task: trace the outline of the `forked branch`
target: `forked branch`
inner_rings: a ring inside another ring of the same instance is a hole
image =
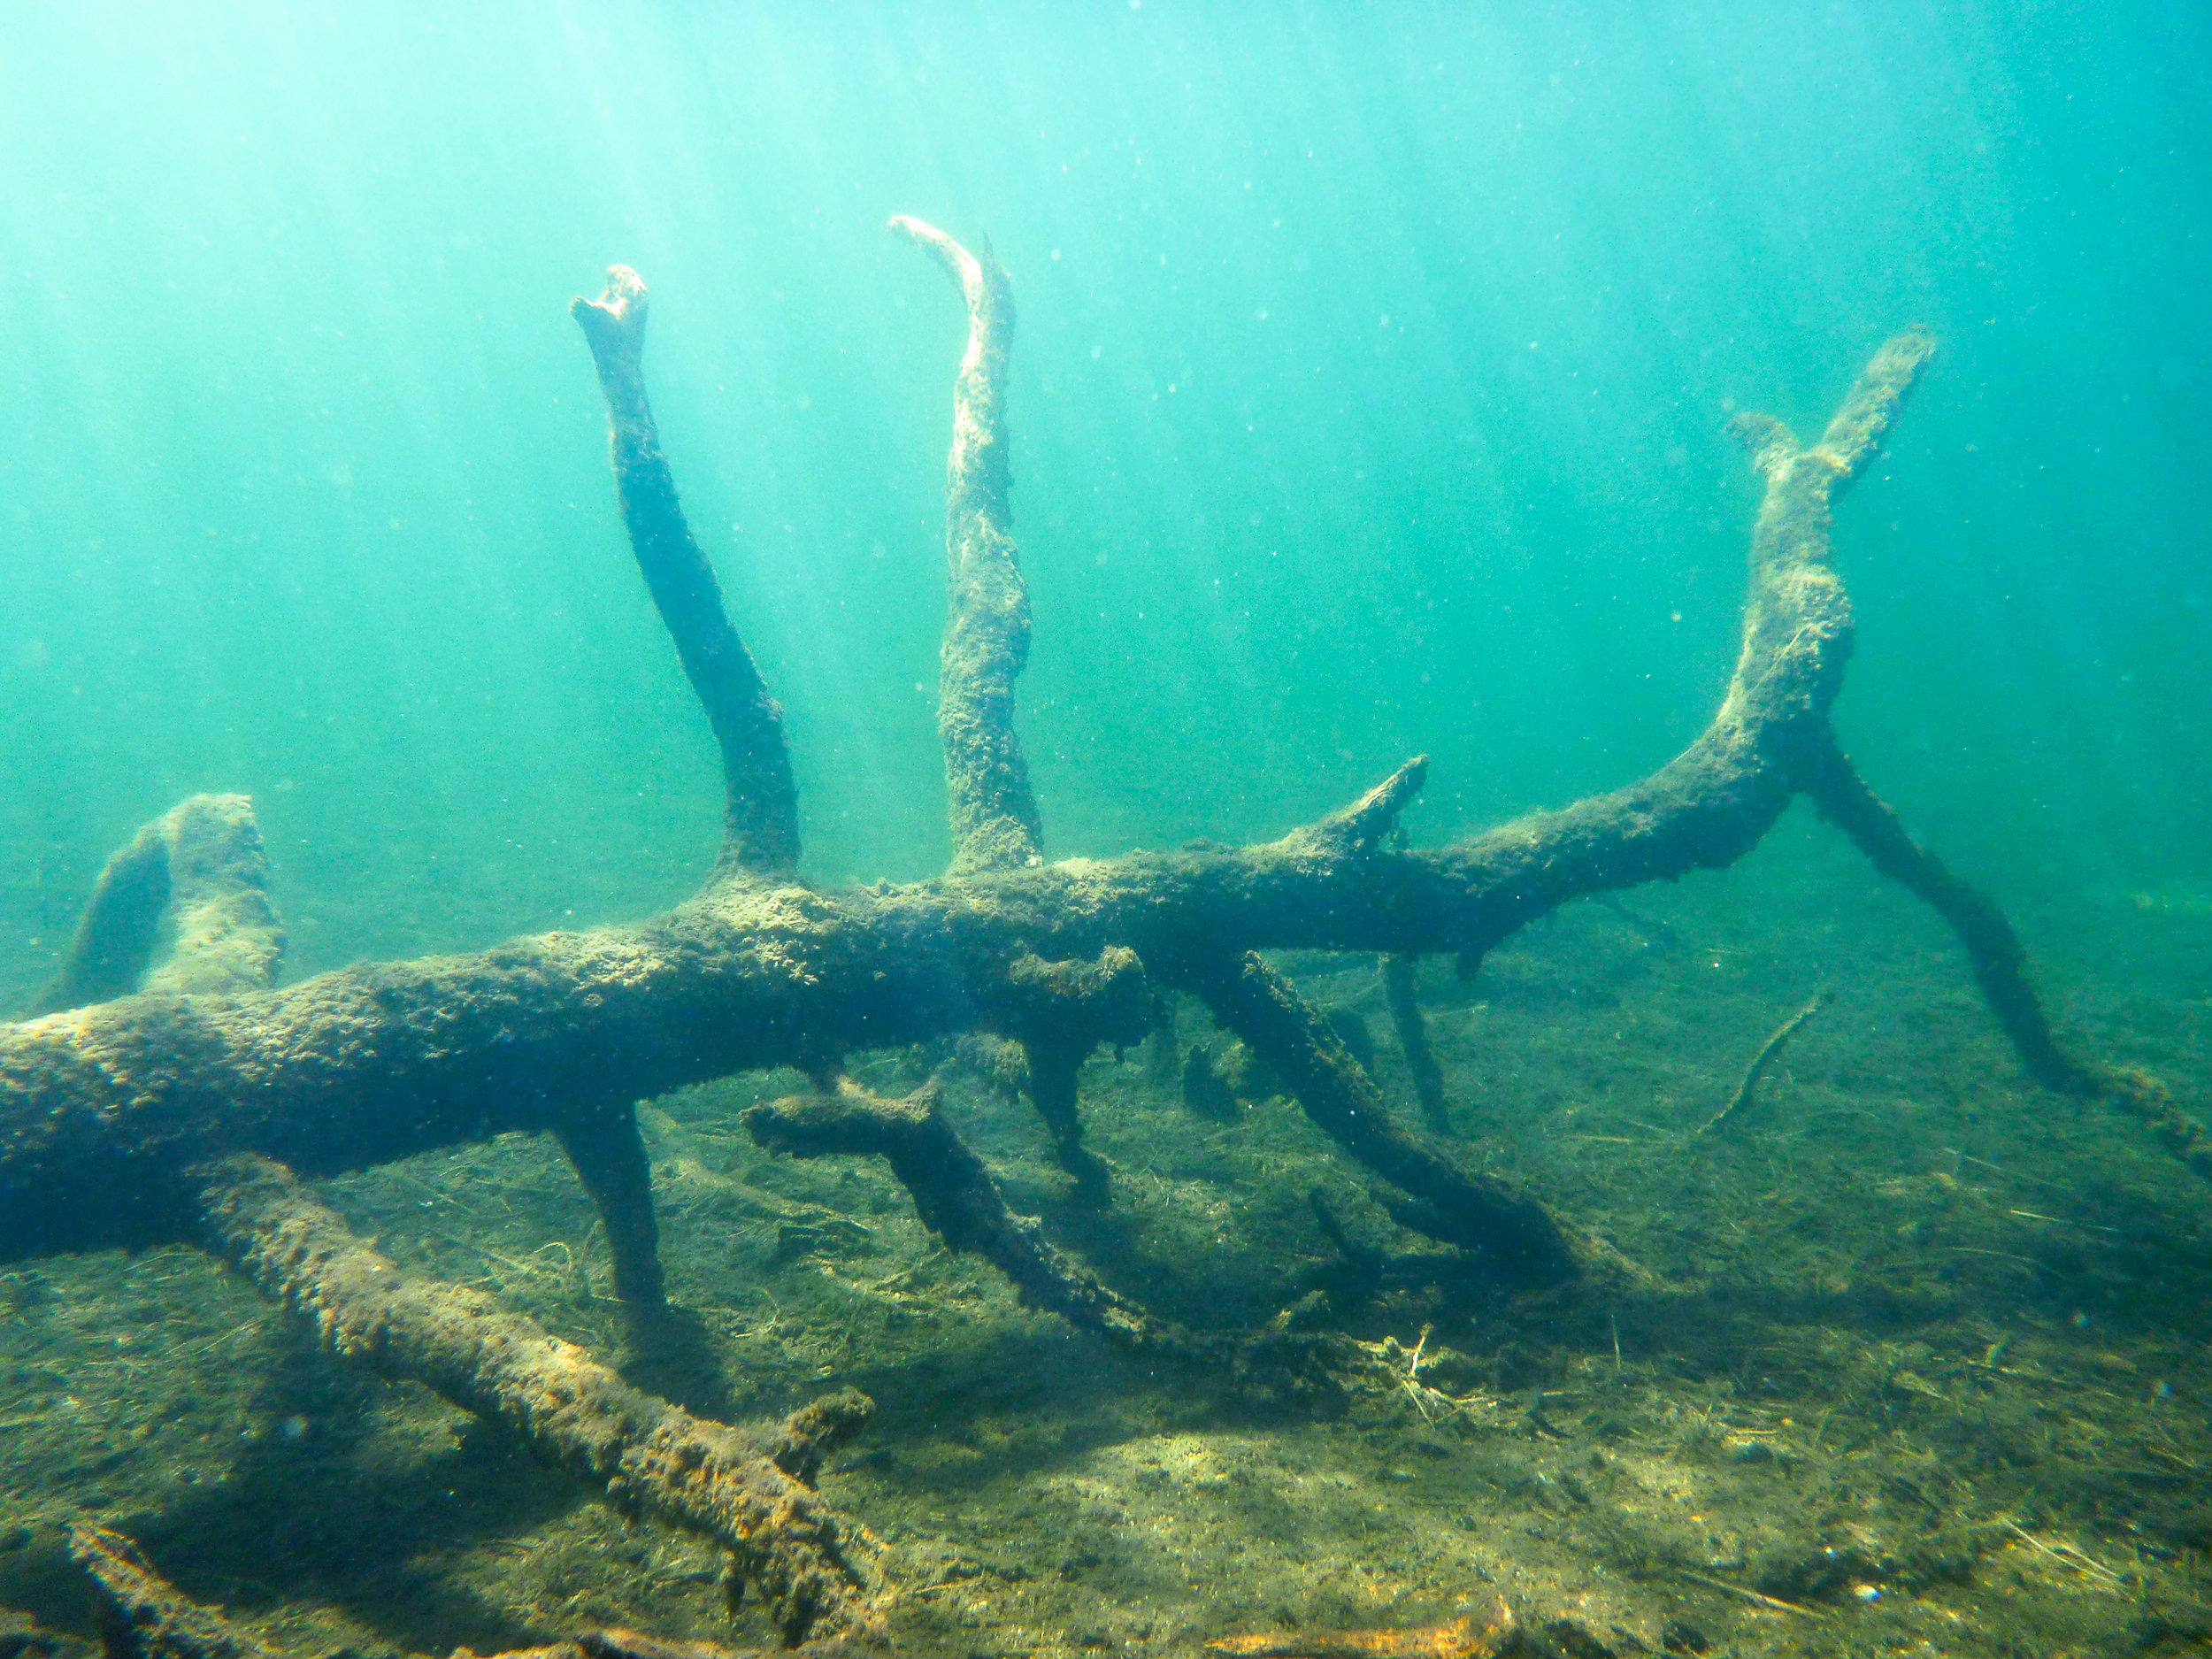
[[[600,301],[575,303],[611,411],[618,491],[633,549],[721,747],[727,797],[723,864],[694,900],[646,923],[528,937],[480,953],[352,968],[266,989],[281,938],[260,884],[259,849],[220,797],[188,803],[112,860],[45,1017],[0,1027],[0,1259],[196,1237],[309,1320],[322,1341],[508,1424],[545,1455],[591,1474],[617,1502],[721,1540],[793,1641],[814,1624],[866,1630],[879,1586],[806,1484],[823,1444],[865,1415],[857,1396],[833,1396],[776,1428],[739,1430],[691,1417],[472,1291],[407,1279],[296,1181],[519,1129],[558,1133],[603,1209],[625,1297],[658,1298],[649,1171],[631,1103],[682,1085],[788,1064],[827,1086],[747,1114],[759,1141],[797,1155],[865,1154],[887,1158],[940,1237],[996,1263],[1033,1302],[1126,1348],[1248,1369],[1269,1340],[1187,1333],[1152,1317],[1051,1248],[952,1131],[933,1087],[899,1102],[867,1095],[837,1072],[846,1053],[978,1032],[1018,1039],[1064,1161],[1083,1173],[1073,1077],[1097,1041],[1135,1042],[1154,1025],[1160,985],[1188,988],[1278,1070],[1317,1124],[1404,1195],[1384,1200],[1402,1223],[1465,1248],[1502,1286],[1639,1275],[1521,1193],[1403,1130],[1329,1023],[1257,951],[1294,947],[1390,954],[1394,1012],[1432,1118],[1440,1117],[1408,959],[1424,952],[1480,953],[1566,901],[1733,862],[1800,792],[1956,928],[2002,1026],[2039,1081],[2130,1105],[2200,1172],[2212,1173],[2212,1143],[2153,1081],[2070,1057],[2029,988],[2017,941],[2001,914],[1915,844],[1843,757],[1828,720],[1851,641],[1851,611],[1829,556],[1832,499],[1869,457],[1933,343],[1912,329],[1880,349],[1810,449],[1764,417],[1740,423],[1767,485],[1752,539],[1740,652],[1719,710],[1684,753],[1626,788],[1525,818],[1440,851],[1409,851],[1392,832],[1426,772],[1416,759],[1351,806],[1267,844],[1042,863],[1041,826],[1012,715],[1031,624],[1009,519],[1003,400],[1012,309],[1004,272],[926,224],[894,222],[959,283],[970,313],[946,492],[950,599],[940,704],[955,859],[942,879],[827,893],[799,883],[796,802],[778,710],[723,610],[718,586],[684,521],[644,392],[644,285],[617,266]],[[161,912],[175,904],[181,926],[165,988],[137,995]],[[130,1594],[159,1587],[123,1554],[89,1554]],[[228,824],[230,857],[204,856],[195,826]]]

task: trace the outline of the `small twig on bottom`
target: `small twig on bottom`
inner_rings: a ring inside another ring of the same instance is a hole
[[[2111,1588],[2117,1589],[2124,1585],[2124,1578],[2080,1548],[2062,1540],[2055,1548],[2033,1535],[2014,1522],[2006,1519],[2002,1524],[2014,1534],[2039,1552],[2064,1567]]]
[[[1734,1094],[1724,1107],[1694,1133],[1693,1139],[1709,1134],[1733,1113],[1748,1104],[1754,1096],[1758,1083],[1794,1033],[1821,1008],[1825,994],[1816,992],[1811,999],[1770,1036],[1748,1066]]]
[[[1749,1588],[1677,1567],[1674,1571],[1677,1577],[1705,1587],[1737,1596],[1754,1604],[1805,1617],[1816,1618],[1824,1617],[1817,1609],[1769,1595]]]

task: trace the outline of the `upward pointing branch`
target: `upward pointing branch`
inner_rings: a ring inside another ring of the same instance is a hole
[[[1002,419],[1007,363],[1015,313],[1007,274],[987,251],[979,258],[940,229],[901,215],[888,227],[930,254],[960,288],[969,312],[970,336],[955,386],[954,437],[946,475],[949,610],[941,658],[940,730],[944,750],[955,872],[1023,866],[1041,859],[1042,831],[1022,749],[1013,726],[1014,682],[1027,662],[1032,623],[1008,506],[1010,475]]]
[[[1932,333],[1915,326],[1886,341],[1863,369],[1817,443],[1802,449],[1786,426],[1769,415],[1752,413],[1738,417],[1732,429],[1750,451],[1769,488],[1754,534],[1752,556],[1755,578],[1786,564],[1826,561],[1832,500],[1874,450],[1921,368],[1937,348]]]
[[[640,568],[721,749],[726,786],[723,864],[761,872],[788,871],[797,864],[800,849],[795,789],[778,706],[767,692],[757,666],[727,618],[714,572],[691,536],[659,439],[641,373],[648,304],[645,286],[632,269],[616,265],[598,301],[574,298],[570,306],[590,346],[611,416],[612,459],[621,513]]]

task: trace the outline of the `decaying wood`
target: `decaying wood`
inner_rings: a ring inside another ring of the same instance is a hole
[[[1041,862],[1043,832],[1024,754],[1013,725],[1014,686],[1027,660],[1033,627],[1011,527],[1010,459],[1003,420],[1007,364],[1015,318],[1010,282],[987,247],[979,257],[933,227],[903,215],[892,220],[890,229],[930,254],[960,288],[970,321],[969,339],[956,380],[953,441],[948,465],[946,530],[950,603],[941,655],[939,715],[956,872],[1028,866]]]
[[[280,1165],[250,1156],[224,1160],[199,1171],[205,1242],[305,1325],[321,1347],[394,1379],[420,1382],[448,1401],[518,1433],[540,1458],[599,1484],[618,1508],[711,1537],[730,1552],[736,1584],[755,1586],[780,1630],[795,1644],[819,1621],[843,1630],[868,1621],[867,1597],[879,1586],[853,1530],[836,1520],[807,1484],[825,1449],[865,1424],[873,1405],[852,1389],[809,1405],[783,1424],[743,1430],[699,1417],[626,1383],[606,1364],[475,1289],[410,1276],[365,1242]]]
[[[2212,1133],[2204,1122],[2184,1110],[2163,1082],[2138,1067],[2108,1065],[2074,1054],[2061,1041],[2027,975],[2026,954],[2002,910],[1910,837],[1898,815],[1862,779],[1830,731],[1809,777],[1805,790],[1821,814],[1844,832],[1880,871],[1930,905],[1957,935],[1979,988],[2032,1079],[2055,1092],[2101,1102],[2144,1120],[2164,1147],[2200,1176],[2212,1178]]]
[[[718,581],[685,520],[647,397],[641,364],[649,304],[645,286],[633,270],[612,266],[599,301],[572,300],[571,309],[590,347],[611,419],[611,449],[618,504],[641,573],[720,748],[726,784],[724,864],[739,871],[789,872],[801,855],[796,795],[780,710],[725,611]]]
[[[1843,758],[1828,720],[1851,641],[1851,611],[1830,556],[1831,503],[1877,445],[1934,342],[1911,329],[1879,348],[1815,445],[1763,417],[1740,423],[1763,480],[1738,659],[1717,713],[1682,754],[1636,783],[1435,849],[1409,850],[1393,832],[1427,772],[1416,758],[1348,808],[1268,843],[1044,862],[1042,826],[1012,715],[1032,626],[1010,525],[1004,404],[1013,309],[1006,273],[926,224],[893,222],[958,283],[969,315],[947,480],[948,607],[940,710],[955,858],[939,879],[828,892],[800,879],[797,803],[780,718],[683,517],[644,390],[645,286],[617,266],[601,299],[574,303],[610,410],[618,502],[638,564],[720,746],[726,795],[723,857],[699,895],[643,923],[528,936],[480,952],[356,967],[270,987],[280,942],[249,810],[238,797],[195,797],[116,855],[40,1017],[0,1027],[0,1259],[197,1238],[309,1319],[326,1346],[430,1385],[601,1483],[615,1501],[721,1540],[794,1642],[815,1628],[864,1628],[874,1586],[805,1484],[822,1441],[861,1412],[851,1399],[820,1404],[772,1433],[695,1420],[472,1292],[409,1280],[345,1228],[299,1181],[518,1130],[557,1134],[605,1216],[620,1294],[649,1304],[663,1294],[636,1102],[682,1085],[781,1065],[802,1069],[819,1088],[748,1114],[757,1138],[795,1155],[887,1157],[939,1236],[993,1262],[1034,1302],[1124,1345],[1206,1363],[1247,1363],[1250,1341],[1171,1327],[1110,1290],[1014,1213],[926,1089],[896,1102],[864,1094],[841,1073],[853,1051],[987,1034],[1022,1046],[1021,1078],[1066,1165],[1098,1202],[1110,1197],[1105,1168],[1082,1143],[1076,1078],[1095,1045],[1142,1041],[1171,988],[1196,995],[1286,1081],[1312,1119],[1394,1189],[1380,1196],[1402,1223],[1461,1248],[1502,1288],[1636,1273],[1525,1194],[1402,1126],[1327,1019],[1257,952],[1293,948],[1385,954],[1394,1015],[1432,1127],[1443,1105],[1409,972],[1418,954],[1452,953],[1466,970],[1520,926],[1571,900],[1732,863],[1800,793],[1955,926],[2003,1028],[2039,1082],[2130,1104],[2200,1171],[2212,1172],[2203,1133],[2147,1079],[2069,1057],[2040,1010],[2004,918],[1917,847]],[[162,915],[180,929],[172,965],[148,972]]]
[[[1192,1359],[1228,1351],[1226,1343],[1201,1337],[1154,1316],[1111,1290],[1046,1240],[1037,1219],[1013,1212],[979,1157],[960,1140],[941,1110],[941,1090],[934,1081],[900,1099],[885,1099],[840,1076],[820,1090],[747,1110],[744,1125],[760,1145],[803,1158],[833,1155],[882,1156],[914,1197],[923,1224],[952,1248],[980,1256],[1011,1279],[1025,1301],[1133,1351],[1172,1358]]]
[[[1421,1143],[1394,1121],[1379,1090],[1319,1012],[1258,955],[1248,952],[1238,957],[1210,957],[1190,962],[1180,983],[1207,1002],[1217,1019],[1273,1067],[1319,1129],[1403,1192],[1405,1201],[1383,1200],[1401,1224],[1471,1251],[1502,1284],[1555,1284],[1594,1266],[1539,1202],[1501,1180],[1463,1170],[1440,1148]]]
[[[71,1557],[93,1581],[95,1613],[106,1659],[284,1659],[282,1650],[255,1637],[214,1609],[189,1599],[155,1571],[134,1542],[124,1535],[81,1523],[70,1528],[68,1545]]]
[[[31,1011],[41,1014],[104,1002],[135,992],[218,993],[273,984],[287,941],[269,897],[266,853],[248,796],[198,795],[145,826],[104,866],[58,972],[41,993]],[[158,969],[150,965],[165,921],[174,935],[174,947]]]

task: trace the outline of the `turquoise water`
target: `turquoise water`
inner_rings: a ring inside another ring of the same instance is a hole
[[[718,787],[710,747],[620,539],[589,360],[563,306],[618,259],[652,285],[651,387],[687,505],[792,728],[811,872],[826,879],[926,874],[946,856],[932,708],[941,603],[940,476],[962,319],[940,275],[880,231],[895,211],[992,241],[1016,282],[1015,504],[1038,628],[1021,718],[1055,853],[1277,833],[1426,749],[1438,764],[1411,830],[1423,841],[1635,776],[1701,724],[1730,661],[1752,480],[1721,426],[1733,406],[1816,426],[1873,342],[1917,319],[1944,342],[1880,469],[1845,503],[1837,541],[1863,624],[1839,723],[1870,774],[1924,833],[2005,895],[2191,889],[2212,880],[2202,665],[2212,635],[2200,478],[2212,434],[2208,19],[2195,6],[1724,8],[1142,5],[745,7],[119,5],[17,10],[0,28],[1,504],[9,577],[0,618],[0,955],[10,983],[35,982],[107,849],[190,789],[251,792],[273,848],[301,968],[651,909],[687,891],[711,858]]]
[[[2175,4],[1190,4],[1179,0],[892,4],[79,3],[0,12],[0,1017],[47,979],[106,854],[193,791],[252,795],[290,936],[286,977],[662,910],[712,867],[723,797],[717,756],[616,516],[602,396],[567,303],[624,262],[652,291],[647,378],[689,518],[787,722],[811,879],[922,879],[949,858],[935,713],[950,389],[966,323],[941,273],[883,226],[910,213],[997,251],[1019,304],[1010,401],[1015,512],[1036,629],[1018,712],[1051,857],[1279,835],[1431,754],[1408,832],[1428,845],[1645,774],[1701,729],[1733,664],[1755,482],[1726,422],[1763,409],[1811,437],[1880,341],[1919,322],[1941,346],[1833,534],[1860,629],[1836,724],[1871,786],[2016,921],[2063,1037],[2093,1061],[2148,1064],[2201,1112],[2212,944],[2212,11]],[[945,1079],[948,1118],[1044,1236],[1159,1313],[1248,1330],[1302,1309],[1341,1397],[1266,1415],[1222,1378],[1139,1362],[1018,1302],[997,1268],[943,1248],[881,1160],[772,1156],[736,1126],[798,1073],[716,1079],[643,1109],[674,1317],[657,1332],[614,1299],[604,1232],[549,1137],[505,1136],[317,1185],[408,1271],[487,1289],[658,1393],[740,1424],[857,1385],[881,1415],[821,1492],[883,1547],[898,1649],[941,1659],[1184,1659],[1204,1640],[1284,1627],[1417,1630],[1494,1601],[1580,1620],[1590,1653],[2133,1655],[2204,1641],[2212,1461],[2206,1187],[2138,1118],[2031,1087],[1941,926],[1800,808],[1741,868],[1543,918],[1464,979],[1431,960],[1417,982],[1446,1102],[1427,1118],[1371,962],[1288,952],[1283,970],[1367,1048],[1386,1105],[1618,1251],[1640,1277],[1524,1302],[1394,1224],[1388,1199],[1187,996],[1171,1041],[1091,1057],[1080,1089],[1112,1205],[1076,1194],[1031,1110],[940,1050],[849,1056],[885,1093]],[[0,1278],[0,1652],[89,1653],[15,1630],[11,1608],[82,1634],[87,1599],[64,1529],[88,1516],[131,1533],[180,1587],[303,1653],[494,1652],[603,1626],[766,1645],[757,1596],[730,1616],[706,1542],[622,1519],[597,1492],[430,1397],[327,1360],[211,1256],[186,1248],[14,1262]],[[1816,992],[1830,999],[1757,1085],[1745,1066]]]

